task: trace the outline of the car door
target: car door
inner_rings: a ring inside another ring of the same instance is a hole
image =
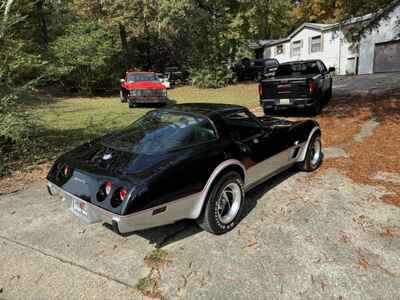
[[[325,95],[328,90],[330,85],[330,81],[331,77],[326,67],[323,62],[319,61],[317,63],[319,68],[322,75],[322,81],[321,86],[322,90],[322,94]]]
[[[230,135],[235,145],[236,155],[243,164],[247,170],[247,176],[246,185],[251,186],[263,179],[273,174],[278,170],[290,163],[290,155],[286,152],[289,147],[289,142],[287,136],[272,129],[263,126],[254,115],[246,111],[241,111],[230,114],[225,117]]]

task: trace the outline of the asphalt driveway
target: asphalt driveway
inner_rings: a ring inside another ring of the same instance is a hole
[[[312,174],[297,172],[293,168],[247,193],[246,216],[234,230],[222,236],[215,236],[200,230],[191,222],[186,221],[121,237],[100,224],[83,225],[63,207],[60,200],[49,196],[44,182],[38,182],[19,192],[0,196],[0,299],[112,299],[141,299],[149,296],[167,299],[400,299],[400,242],[399,207],[385,203],[381,199],[389,192],[382,187],[353,181],[339,168],[327,164],[322,170]],[[360,130],[354,133],[353,143],[358,143],[369,137],[377,125],[370,120],[364,120]],[[325,150],[326,157],[344,157],[348,154],[338,144],[336,148],[331,146]],[[392,173],[392,179],[400,175]]]

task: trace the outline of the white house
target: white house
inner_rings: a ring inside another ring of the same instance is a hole
[[[325,63],[327,67],[336,67],[336,74],[366,74],[375,72],[396,71],[400,71],[400,41],[396,40],[398,35],[398,22],[400,14],[400,1],[394,1],[390,6],[376,14],[369,14],[365,16],[351,19],[342,23],[328,24],[304,23],[291,33],[288,37],[278,40],[259,41],[257,46],[252,45],[259,57],[270,58],[276,58],[280,63],[295,60],[320,59]],[[359,40],[348,41],[344,34],[353,26],[358,25],[362,28],[366,23],[375,22],[378,26],[371,32],[363,32]]]

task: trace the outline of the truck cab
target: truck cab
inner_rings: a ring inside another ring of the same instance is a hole
[[[139,104],[160,104],[164,105],[168,102],[167,94],[167,90],[165,86],[161,82],[156,73],[152,72],[138,72],[128,71],[125,75],[121,80],[120,91],[120,96],[121,102],[128,102],[129,107],[133,107]]]

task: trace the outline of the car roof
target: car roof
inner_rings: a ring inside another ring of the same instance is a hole
[[[291,64],[306,63],[321,61],[318,59],[313,59],[311,60],[304,60],[294,61],[284,62],[286,63],[281,63],[281,65],[289,65]]]
[[[210,116],[214,114],[224,114],[238,111],[245,110],[245,107],[238,105],[231,104],[213,103],[187,103],[183,104],[177,104],[172,106],[167,109],[169,110],[180,111],[188,113],[193,113],[205,115]]]

